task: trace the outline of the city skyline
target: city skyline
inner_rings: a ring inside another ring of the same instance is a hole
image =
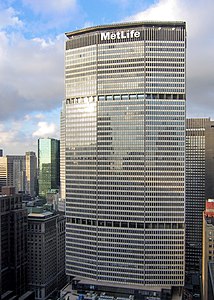
[[[187,51],[187,117],[209,117],[214,118],[212,108],[213,88],[212,67],[210,63],[213,59],[212,46],[213,42],[210,37],[214,26],[212,15],[214,5],[211,0],[201,1],[184,1],[170,0],[148,1],[110,0],[90,1],[80,0],[72,1],[64,0],[60,2],[56,1],[34,1],[30,0],[14,1],[9,0],[0,2],[0,39],[1,43],[0,50],[0,82],[1,94],[0,131],[0,148],[4,150],[4,155],[15,154],[22,154],[26,151],[36,151],[37,140],[41,137],[48,137],[59,138],[59,125],[61,102],[64,97],[64,43],[66,39],[64,33],[73,30],[95,25],[117,23],[122,21],[171,20],[187,21],[188,46]]]

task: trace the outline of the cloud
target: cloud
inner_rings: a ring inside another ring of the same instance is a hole
[[[50,15],[54,13],[57,14],[61,14],[75,9],[77,4],[76,5],[76,0],[35,0],[22,0],[23,4],[29,6],[34,12],[35,13],[43,15]]]
[[[48,124],[48,123],[44,121],[40,121],[39,123],[38,121],[38,128],[32,135],[35,137],[39,137],[37,138],[44,137],[51,137],[55,135],[56,135],[56,124],[52,123]]]
[[[19,19],[18,14],[12,7],[10,7],[6,9],[1,9],[0,7],[0,30],[9,26],[13,26],[12,27],[16,26],[20,27],[24,25],[23,24],[21,20]]]
[[[27,124],[20,121],[14,121],[6,125],[2,123],[0,125],[0,148],[4,150],[4,155],[12,154],[10,155],[22,155],[27,151],[35,151],[36,153],[37,147],[37,140],[33,139],[32,140],[32,136],[24,132],[23,127]]]
[[[212,62],[214,61],[214,41],[213,37],[214,25],[213,13],[214,9],[214,4],[213,0],[163,0],[159,0],[152,5],[147,9],[125,19],[125,21],[143,21],[162,20],[173,21],[177,20],[182,21],[186,21],[187,25],[187,108],[188,116],[193,117],[203,117],[205,116],[214,118],[213,100],[214,98],[214,75]]]
[[[0,32],[0,85],[1,95],[0,99],[1,103],[0,118],[1,120],[13,117],[19,118],[24,114],[34,111],[42,112],[43,111],[51,110],[61,105],[61,101],[64,96],[64,35],[57,36],[55,39],[40,39],[42,38],[26,39],[21,33],[10,33]]]
[[[142,20],[140,21],[147,20],[168,20],[168,21],[177,19],[178,16],[180,12],[181,7],[181,3],[179,6],[179,1],[175,0],[159,0],[153,4],[148,8],[145,10],[141,12],[139,12],[133,16],[127,18],[127,20],[131,21],[135,21]]]
[[[40,113],[38,114],[36,114],[35,117],[37,119],[44,119],[45,117],[45,115]]]
[[[6,129],[3,124],[0,124],[0,143],[1,145],[5,145],[5,144],[13,142],[15,138],[16,134],[16,132],[11,129],[11,130]]]
[[[26,17],[28,21],[27,23],[28,31],[32,36],[32,34],[36,36],[38,32],[43,33],[45,36],[49,31],[49,34],[53,34],[53,32],[59,32],[59,29],[61,29],[61,32],[68,31],[66,26],[71,26],[71,24],[77,24],[82,17],[79,7],[76,0],[22,0],[21,2],[23,6],[23,10],[28,11],[28,14],[32,16],[32,18]]]

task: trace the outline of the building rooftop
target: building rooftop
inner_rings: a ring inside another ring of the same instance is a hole
[[[33,212],[29,214],[28,213],[28,217],[44,218],[46,218],[49,216],[51,216],[54,214],[52,212],[44,211],[46,212],[38,213],[33,213]]]
[[[137,22],[116,23],[104,25],[101,25],[85,28],[77,30],[70,32],[65,33],[65,35],[69,38],[71,38],[73,36],[85,33],[88,33],[99,30],[108,30],[115,29],[115,27],[123,28],[126,29],[130,28],[134,26],[141,26],[141,25],[146,27],[155,26],[153,27],[165,26],[176,27],[185,26],[186,23],[183,21],[139,21]]]
[[[28,211],[28,217],[31,218],[36,218],[41,220],[42,219],[46,219],[51,217],[55,215],[54,214],[52,211],[46,210],[42,207],[27,207]]]
[[[204,212],[204,216],[207,218],[213,218],[214,216],[214,199],[208,199],[206,202],[206,207]]]

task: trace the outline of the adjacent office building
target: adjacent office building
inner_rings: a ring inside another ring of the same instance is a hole
[[[32,211],[28,215],[28,271],[29,289],[35,292],[35,299],[47,299],[62,288],[66,284],[65,265],[65,217],[50,211],[44,211],[42,207],[32,208],[28,208]]]
[[[203,213],[206,199],[210,198],[214,198],[214,159],[213,161],[214,153],[214,122],[208,118],[197,118],[193,119],[187,119],[186,140],[186,267],[187,271],[198,271],[201,269],[202,247],[202,243]]]
[[[38,161],[39,181],[38,179],[39,185],[39,196],[46,198],[46,193],[52,189],[59,189],[60,173],[60,145],[59,140],[51,138],[40,138],[38,141]]]
[[[0,179],[1,187],[4,186],[13,186],[16,188],[16,192],[21,191],[19,190],[24,191],[25,187],[25,156],[17,155],[8,155],[4,157],[0,157],[0,174],[1,178]]]
[[[80,281],[88,282],[93,287],[109,285],[113,287],[130,287],[137,290],[156,290],[165,288],[169,290],[173,286],[182,287],[184,283],[185,165],[185,110],[186,90],[185,83],[186,31],[184,22],[136,22],[92,27],[67,33],[65,56],[65,73],[66,95],[64,111],[65,123],[65,135],[66,213],[67,218],[66,231],[66,258],[67,274]]]
[[[24,208],[22,208],[22,195],[15,194],[15,188],[3,188],[4,196],[0,196],[0,297],[8,291],[13,291],[14,295],[20,296],[27,291],[27,210]]]
[[[14,186],[17,193],[20,191],[22,191],[32,196],[35,196],[36,192],[37,170],[36,156],[34,152],[26,152],[26,155],[9,155],[0,157],[0,191],[3,186]]]

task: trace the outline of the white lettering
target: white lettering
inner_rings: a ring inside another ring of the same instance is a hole
[[[133,38],[135,32],[136,31],[132,30],[130,32],[130,38]]]
[[[116,34],[115,33],[111,33],[110,38],[114,40],[115,38],[116,40]]]
[[[107,40],[108,39],[109,41],[110,37],[110,32],[101,32],[101,40]]]
[[[127,38],[129,37],[129,33],[127,33],[127,35],[123,32],[125,31],[121,31],[121,37],[122,39]]]
[[[139,38],[140,37],[140,33],[141,32],[138,31],[134,32],[134,36],[135,38]]]
[[[113,33],[107,32],[101,32],[101,41],[106,40],[124,39],[135,38],[139,38],[140,36],[140,31],[130,30],[132,31],[126,31],[128,32],[123,31],[111,32]]]

